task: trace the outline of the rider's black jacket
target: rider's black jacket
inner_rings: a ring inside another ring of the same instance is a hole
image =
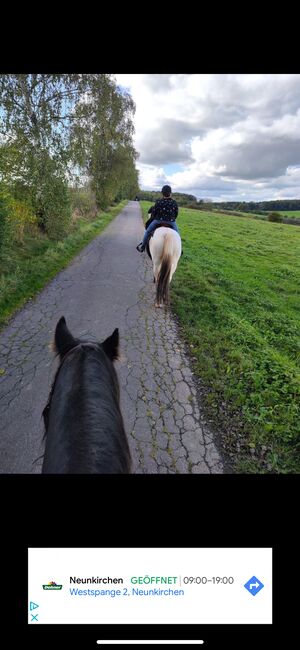
[[[176,201],[170,197],[166,198],[158,199],[155,203],[155,205],[150,207],[148,214],[150,213],[151,215],[145,225],[146,229],[154,219],[162,221],[170,221],[174,222],[178,214],[178,205]]]

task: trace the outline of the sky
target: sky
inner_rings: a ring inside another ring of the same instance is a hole
[[[279,199],[300,199],[300,74],[115,74],[116,83],[129,91],[136,105],[134,142],[139,155],[137,162],[141,190],[159,190],[166,182],[176,191],[195,195],[199,199],[218,201],[259,201]]]

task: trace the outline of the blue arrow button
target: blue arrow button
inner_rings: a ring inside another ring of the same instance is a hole
[[[30,604],[30,610],[32,610],[38,607],[39,607],[39,605],[31,601]]]
[[[261,583],[254,575],[252,578],[248,580],[248,582],[243,586],[254,596],[264,587],[263,583]]]

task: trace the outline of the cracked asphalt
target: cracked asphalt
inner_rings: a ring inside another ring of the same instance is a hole
[[[75,336],[103,340],[118,326],[120,335],[121,359],[115,364],[120,383],[122,412],[133,459],[133,474],[161,474],[190,473],[195,474],[224,473],[224,466],[215,435],[205,421],[197,395],[197,389],[184,344],[179,335],[176,323],[169,309],[156,309],[154,305],[155,293],[151,262],[146,254],[139,254],[134,247],[141,240],[144,229],[138,202],[131,201],[101,234],[82,250],[68,268],[59,273],[36,298],[30,301],[12,319],[9,324],[0,334],[0,368],[5,371],[0,377],[0,473],[40,473],[43,453],[43,429],[42,412],[47,399],[58,362],[49,348],[58,319],[64,314],[68,327]]]

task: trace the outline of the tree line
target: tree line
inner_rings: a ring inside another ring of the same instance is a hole
[[[49,236],[57,239],[68,231],[71,215],[72,189],[86,187],[93,193],[97,209],[105,209],[114,202],[135,197],[138,190],[138,173],[135,166],[137,155],[133,143],[135,105],[130,95],[118,87],[113,76],[106,74],[5,74],[0,77],[0,246],[8,221],[12,229],[12,215],[16,229],[36,220],[39,228]]]
[[[175,192],[172,195],[179,205],[196,209],[210,210],[213,209],[232,210],[244,212],[252,212],[264,214],[270,211],[283,210],[285,211],[300,210],[300,199],[287,199],[258,202],[241,202],[237,201],[221,202],[216,202],[206,199],[198,199],[193,195],[183,193]],[[139,191],[137,196],[140,200],[155,201],[159,198],[161,198],[161,192],[155,191]]]
[[[214,209],[237,210],[237,211],[262,213],[272,211],[282,210],[287,211],[300,210],[300,199],[283,199],[279,200],[275,200],[258,202],[233,202],[235,201],[227,202],[209,202],[201,200],[197,202],[200,207],[209,206]]]
[[[172,197],[177,201],[178,205],[186,206],[192,202],[198,202],[195,196],[183,193],[173,192]],[[158,199],[162,197],[161,191],[139,191],[137,197],[141,200],[149,201],[154,202]]]

